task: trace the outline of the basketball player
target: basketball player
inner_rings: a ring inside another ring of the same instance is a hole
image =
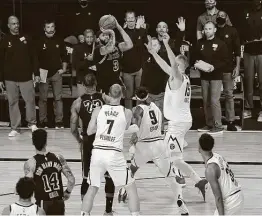
[[[109,95],[111,98],[109,104],[98,107],[94,110],[88,128],[87,133],[89,136],[96,133],[92,152],[89,176],[89,183],[90,185],[82,203],[82,210],[81,215],[89,215],[93,206],[93,202],[101,183],[101,174],[108,171],[113,180],[115,186],[125,186],[129,199],[129,208],[132,215],[139,215],[140,207],[139,200],[135,183],[128,168],[123,152],[123,141],[125,130],[129,129],[131,132],[133,127],[129,128],[131,122],[132,114],[131,110],[126,109],[119,104],[122,96],[122,89],[119,84],[115,84],[110,88]]]
[[[208,134],[202,134],[199,140],[199,151],[205,163],[206,168],[205,175],[212,189],[215,199],[217,210],[215,211],[215,215],[241,215],[241,211],[243,207],[244,199],[240,184],[238,182],[235,178],[234,174],[226,161],[221,155],[212,152],[214,145],[214,140],[212,136]]]
[[[44,129],[39,129],[34,131],[32,135],[33,144],[36,150],[36,155],[25,162],[24,167],[24,172],[26,176],[34,178],[36,186],[35,193],[36,204],[44,209],[47,215],[64,215],[65,209],[64,200],[68,200],[73,189],[75,184],[75,178],[71,170],[66,161],[62,155],[56,155],[53,153],[46,151],[47,141],[47,133]],[[63,190],[62,173],[64,174],[68,181],[67,188],[64,192]]]
[[[74,136],[81,147],[82,157],[82,161],[83,179],[81,187],[81,201],[88,190],[89,185],[87,179],[90,167],[91,154],[93,147],[93,143],[95,138],[95,134],[88,136],[87,133],[88,124],[89,124],[93,110],[97,107],[101,107],[104,103],[104,96],[96,91],[97,82],[96,81],[95,75],[91,74],[87,74],[84,78],[84,82],[83,82],[85,89],[86,93],[81,96],[74,101],[71,108],[71,118],[70,123],[71,127],[71,131]],[[114,184],[110,176],[105,172],[105,176],[106,184],[105,182],[106,204],[105,215],[112,215],[112,208],[115,189]],[[78,121],[79,117],[82,121],[82,136],[80,136],[78,129],[79,125]]]
[[[35,186],[34,182],[32,178],[24,177],[20,178],[16,185],[16,191],[19,196],[19,200],[13,204],[10,205],[4,208],[2,212],[2,215],[17,215],[15,216],[21,215],[30,216],[45,215],[45,213],[43,209],[38,207],[38,206],[31,201],[31,199],[35,190]]]
[[[166,143],[166,146],[170,152],[170,155],[175,166],[194,181],[196,186],[201,192],[205,201],[205,187],[207,183],[207,179],[201,179],[198,174],[194,171],[192,167],[186,163],[183,159],[183,149],[186,144],[185,137],[186,134],[192,125],[192,118],[190,108],[191,92],[190,81],[187,75],[185,75],[185,70],[188,65],[187,58],[183,55],[179,55],[176,57],[172,51],[168,43],[169,39],[169,35],[165,34],[163,41],[166,48],[171,67],[155,52],[152,46],[152,41],[150,35],[148,38],[149,42],[146,46],[148,50],[162,69],[165,72],[170,76],[166,85],[166,89],[164,99],[164,115],[168,122],[168,127],[164,142]]]
[[[182,182],[183,178],[181,178],[178,170],[172,169],[172,165],[169,159],[169,155],[166,153],[166,149],[164,145],[163,138],[161,131],[162,119],[162,114],[159,108],[154,103],[150,101],[149,97],[149,93],[146,88],[142,87],[137,89],[135,97],[141,103],[135,108],[133,116],[132,123],[136,125],[139,129],[138,133],[133,133],[131,141],[135,148],[135,153],[131,160],[131,164],[130,168],[133,176],[139,168],[147,163],[147,162],[152,160],[166,179],[171,188],[175,194],[175,200],[178,206],[181,215],[189,215],[188,210],[182,198]],[[126,194],[121,191],[119,194],[121,200],[121,194]]]
[[[124,41],[120,43],[116,42],[115,35],[114,31],[110,29],[105,30],[101,29],[102,32],[99,32],[98,37],[99,35],[100,46],[95,50],[94,57],[96,62],[99,62],[96,64],[97,72],[98,85],[102,90],[102,92],[108,94],[110,88],[113,84],[117,83],[123,85],[122,79],[120,75],[122,67],[121,65],[121,61],[123,53],[131,49],[133,46],[132,40],[122,27],[118,23],[115,18],[116,24],[116,29],[118,30]]]

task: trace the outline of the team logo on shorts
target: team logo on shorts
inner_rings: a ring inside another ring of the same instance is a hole
[[[171,143],[170,145],[170,149],[173,150],[175,149],[175,144]]]

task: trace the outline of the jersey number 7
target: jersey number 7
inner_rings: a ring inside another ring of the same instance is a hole
[[[114,123],[114,120],[107,120],[107,124],[109,124],[109,128],[108,129],[107,134],[110,134]]]

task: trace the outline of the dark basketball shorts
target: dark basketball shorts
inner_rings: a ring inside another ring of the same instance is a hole
[[[89,172],[90,168],[91,154],[92,156],[93,143],[95,139],[95,134],[90,136],[84,135],[83,136],[83,144],[82,161],[82,172],[83,178],[87,179]]]
[[[36,203],[39,207],[43,208],[47,216],[48,215],[64,215],[65,213],[65,205],[63,200],[56,200],[46,201],[40,200],[42,201],[36,201]]]

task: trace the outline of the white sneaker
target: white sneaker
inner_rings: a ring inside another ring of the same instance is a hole
[[[258,122],[262,122],[262,112],[260,112],[257,120]]]
[[[177,203],[180,215],[189,215],[189,212],[184,201],[180,198],[177,200]]]
[[[20,133],[15,130],[13,130],[7,135],[10,137],[14,137],[20,134]]]
[[[31,125],[27,128],[30,128],[32,131],[33,132],[37,130],[38,129],[36,125]]]

